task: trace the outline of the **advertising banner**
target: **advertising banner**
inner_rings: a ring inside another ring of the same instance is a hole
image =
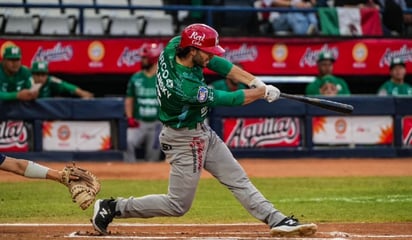
[[[381,145],[393,144],[393,120],[391,116],[376,116],[354,117],[334,117],[336,116],[326,117],[314,117],[312,121],[313,133],[313,143],[316,144],[328,145],[349,144]]]
[[[45,121],[43,124],[43,150],[48,151],[99,151],[111,149],[111,138],[110,123],[107,121]]]
[[[286,39],[266,38],[221,38],[220,43],[226,50],[224,57],[234,62],[240,63],[245,70],[257,75],[317,75],[316,60],[321,51],[330,51],[336,59],[333,72],[338,75],[389,75],[388,67],[392,57],[401,57],[406,62],[412,62],[412,41],[407,39],[308,39],[290,38]],[[7,45],[18,45],[22,50],[22,63],[29,67],[32,62],[40,60],[49,62],[49,68],[50,72],[71,73],[117,73],[132,74],[140,69],[140,52],[142,44],[148,42],[156,42],[164,46],[170,38],[145,39],[141,38],[125,39],[121,38],[92,40],[88,39],[30,40],[1,38],[0,43],[1,52]],[[412,64],[406,64],[408,72],[412,72]]]
[[[29,144],[28,140],[29,136],[28,126],[22,121],[14,121],[8,120],[10,121],[0,121],[0,152],[27,152],[29,149]]]
[[[264,148],[277,147],[295,147],[301,145],[302,132],[301,127],[301,122],[300,118],[284,117],[278,118],[227,118],[223,119],[223,140],[230,148],[245,148],[260,147]]]
[[[406,116],[402,118],[402,142],[404,146],[412,146],[412,116]]]

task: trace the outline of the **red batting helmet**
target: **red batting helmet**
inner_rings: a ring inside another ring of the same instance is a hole
[[[183,30],[181,34],[181,38],[180,47],[183,48],[190,46],[195,47],[205,52],[210,53],[216,55],[222,55],[225,51],[219,44],[218,34],[216,30],[209,26],[208,25],[196,23],[197,24],[192,24],[188,26]]]
[[[157,63],[159,57],[162,50],[162,48],[159,44],[155,43],[146,43],[142,45],[140,55],[142,57],[147,57],[150,64],[154,64]]]

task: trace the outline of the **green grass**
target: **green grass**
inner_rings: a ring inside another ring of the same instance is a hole
[[[257,187],[279,210],[288,215],[293,214],[304,221],[325,222],[403,222],[412,221],[412,177],[364,177],[362,178],[291,178],[251,179]],[[0,183],[0,223],[27,222],[50,222],[88,223],[89,219],[92,214],[92,206],[83,212],[76,204],[71,202],[68,190],[62,185],[49,181],[29,181],[31,182]],[[128,219],[116,220],[118,222],[166,223],[218,223],[259,222],[244,210],[228,190],[223,187],[214,179],[201,179],[199,186],[192,208],[185,216],[177,218]],[[140,196],[148,194],[166,193],[168,181],[160,180],[153,181],[107,180],[102,182],[102,190],[99,194],[99,198]]]

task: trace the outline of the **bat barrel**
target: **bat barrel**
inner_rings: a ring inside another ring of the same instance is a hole
[[[352,105],[342,103],[334,101],[324,99],[309,97],[297,95],[282,93],[281,92],[280,96],[286,98],[296,100],[302,102],[322,108],[341,113],[345,113],[348,114],[353,112],[354,108]]]

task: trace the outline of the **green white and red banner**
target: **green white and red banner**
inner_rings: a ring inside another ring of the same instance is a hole
[[[234,62],[241,63],[244,68],[254,74],[259,75],[317,75],[316,61],[318,54],[323,51],[331,51],[337,60],[334,67],[334,74],[339,75],[389,75],[389,64],[392,57],[400,57],[407,63],[407,72],[412,72],[412,39],[362,39],[312,38],[308,39],[300,38],[222,38],[220,42],[226,50],[224,57]],[[142,44],[149,41],[166,44],[169,39],[147,39],[141,38],[135,39],[131,38],[119,39],[101,39],[97,40],[87,39],[35,40],[11,39],[1,38],[0,43],[1,52],[7,46],[13,44],[22,48],[22,63],[29,67],[33,61],[40,60],[48,61],[50,72],[83,74],[104,73],[117,73],[130,74],[141,69],[139,53]]]

